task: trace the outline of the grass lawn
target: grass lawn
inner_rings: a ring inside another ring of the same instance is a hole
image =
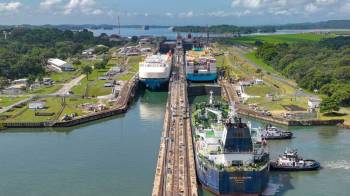
[[[255,51],[245,54],[245,57],[250,60],[254,63],[258,65],[259,65],[260,68],[268,72],[273,73],[280,75],[281,74],[277,71],[275,69],[264,62],[263,61],[262,59],[258,58],[255,56],[256,52],[257,51]]]
[[[140,56],[131,56],[133,57],[129,57],[128,62],[127,72],[124,73],[118,76],[117,79],[120,80],[126,81],[131,79],[138,71],[139,69],[139,62],[141,62],[142,61],[144,57]]]
[[[30,92],[30,93],[34,94],[43,95],[51,94],[56,92],[63,87],[63,84],[56,84],[52,86],[44,86],[38,89],[36,89]]]
[[[109,81],[105,80],[99,80],[98,78],[104,75],[111,67],[116,66],[116,65],[118,61],[117,59],[111,59],[108,63],[105,69],[94,69],[92,73],[88,75],[88,79],[86,78],[81,81],[77,86],[73,87],[72,92],[76,95],[80,95],[82,96],[86,94],[89,97],[101,96],[110,94],[113,90],[110,88],[104,87],[104,84]],[[136,67],[135,67],[131,70],[134,70]],[[137,65],[137,69],[138,69],[138,63]]]
[[[28,104],[22,108],[15,109],[14,111],[6,113],[3,114],[7,115],[15,115],[20,114],[19,116],[12,118],[11,118],[6,121],[11,122],[42,122],[54,120],[58,114],[61,108],[61,98],[51,97],[50,98],[40,99],[41,100],[45,100],[46,102],[47,109],[40,110],[36,110],[28,109]],[[35,116],[35,112],[41,112],[50,113],[52,112],[56,114],[52,116]]]
[[[46,102],[47,109],[39,110],[34,110],[28,109],[28,104],[22,108],[18,108],[13,111],[7,112],[3,114],[5,115],[15,116],[19,114],[21,114],[19,116],[10,118],[5,121],[10,122],[42,122],[56,120],[57,114],[58,116],[61,109],[62,99],[63,98],[51,97],[50,98],[40,99],[41,100],[45,100]],[[99,101],[96,99],[82,99],[70,98],[66,98],[65,103],[66,103],[65,107],[63,111],[60,115],[58,119],[59,121],[63,116],[65,114],[69,114],[76,113],[80,116],[84,115],[88,112],[85,112],[78,106],[85,103],[96,103]],[[39,116],[35,116],[35,112],[47,112],[49,113],[52,112],[56,114],[53,116],[44,116],[46,117]]]
[[[268,94],[270,93],[272,94],[276,93],[276,90],[270,86],[266,85],[255,85],[245,88],[245,93],[249,95],[256,96],[265,97],[267,93]]]
[[[350,125],[350,107],[343,107],[336,113],[328,114],[322,113],[319,115],[320,119],[324,120],[339,119],[343,119],[345,120],[344,124],[346,125]]]
[[[284,105],[294,105],[307,109],[307,98],[303,97],[301,97],[297,98],[297,100],[289,98],[282,98],[276,101],[271,101],[271,100],[264,97],[259,97],[261,98],[252,98],[248,99],[247,104],[258,104],[259,107],[262,108],[266,109],[274,113],[275,112],[279,113],[286,112],[287,112],[283,106]]]
[[[94,82],[98,80],[98,77],[102,76],[104,73],[108,71],[108,68],[100,70],[94,69],[91,74],[88,75],[88,77],[84,78],[79,84],[72,88],[72,92],[76,95],[80,95],[81,96],[85,95],[86,88],[88,87],[88,83],[90,88],[90,82],[93,85]],[[88,91],[87,93],[89,93]]]
[[[250,45],[255,44],[256,41],[260,41],[270,43],[276,44],[279,43],[289,43],[308,42],[312,41],[314,42],[319,41],[322,39],[326,38],[335,37],[335,34],[327,35],[311,33],[304,33],[300,34],[291,34],[271,35],[262,35],[248,36],[244,36],[237,38],[233,38],[233,41],[239,43],[244,44],[248,44]]]
[[[74,77],[78,77],[80,75],[80,71],[78,70],[71,72],[53,72],[49,73],[46,77],[50,77],[53,81],[55,81],[56,84],[64,83],[68,82],[74,78]]]
[[[244,71],[241,70],[241,66],[239,64],[244,62],[232,55],[221,55],[215,57],[217,61],[218,67],[219,68],[225,68],[228,73],[229,71],[229,75],[232,76],[233,76],[238,79],[240,78],[244,78],[248,77],[248,73],[247,75],[246,70]]]
[[[0,96],[0,107],[6,107],[16,103],[29,97],[27,96]]]
[[[107,95],[112,93],[112,88],[110,87],[104,87],[104,84],[109,81],[103,80],[98,80],[98,79],[89,83],[88,93],[87,91],[87,93],[89,97],[91,97],[102,96]]]
[[[61,119],[65,114],[69,115],[77,112],[78,116],[81,116],[87,113],[78,107],[82,104],[89,103],[93,103],[93,104],[97,103],[98,100],[96,99],[80,99],[70,98],[66,98],[66,105],[59,119]]]

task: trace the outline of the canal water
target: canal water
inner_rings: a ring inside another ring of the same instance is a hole
[[[16,129],[0,133],[0,196],[98,196],[119,196],[129,195],[142,196],[151,194],[154,175],[163,124],[163,118],[167,96],[167,93],[151,93],[145,90],[125,115],[111,118],[77,127],[68,129]]]
[[[16,129],[0,133],[0,195],[9,196],[64,196],[68,195],[81,196],[112,196],[119,195],[146,196],[151,194],[163,122],[163,118],[167,93],[143,91],[128,112],[124,115],[68,129]],[[306,158],[311,158],[319,160],[323,166],[322,170],[314,172],[290,173],[271,173],[270,183],[265,195],[277,195],[294,196],[305,195],[309,196],[338,195],[347,195],[346,191],[350,183],[350,131],[333,127],[299,127],[290,129],[295,134],[295,138],[289,141],[270,142],[269,145],[272,158],[283,152],[286,147],[295,148]],[[209,193],[201,190],[199,195],[212,195]],[[258,121],[249,119],[257,126],[262,124]]]
[[[145,30],[141,28],[121,28],[120,31],[121,35],[124,36],[128,37],[135,36],[163,36],[168,38],[169,39],[175,39],[177,35],[177,32],[173,32],[173,31],[167,28],[150,28],[149,30]],[[331,32],[344,31],[349,31],[349,29],[299,29],[297,30],[277,30],[276,32],[270,33],[260,33],[246,34],[242,34],[242,36],[266,35],[283,34],[297,34],[301,33],[320,32],[326,32],[333,31]],[[93,35],[98,36],[102,34],[100,33],[105,33],[108,35],[117,34],[119,33],[119,29],[115,28],[116,29],[99,29],[95,30],[93,29],[89,29],[95,34]],[[198,37],[205,37],[208,35],[205,33],[191,33],[193,36]],[[181,32],[183,33],[178,33],[183,36],[187,36],[188,33],[187,33]],[[217,36],[221,36],[223,35],[217,34],[218,35],[213,34],[209,35],[213,37]]]

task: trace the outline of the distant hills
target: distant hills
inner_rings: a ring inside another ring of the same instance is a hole
[[[304,29],[350,29],[350,20],[331,20],[327,21],[311,23],[300,23],[280,25],[276,25],[254,26],[246,26],[224,25],[217,25],[206,27],[208,26],[176,26],[174,29],[175,32],[206,32],[208,31],[212,33],[231,33],[242,34],[259,33],[257,32],[263,33],[267,33],[274,32],[278,30],[289,30],[293,29],[297,30]]]
[[[350,29],[350,20],[331,20],[327,21],[311,23],[302,23],[290,24],[274,26],[278,29]]]
[[[268,25],[246,26],[224,25],[201,26],[196,25],[188,26],[174,26],[173,31],[178,32],[206,32],[208,31],[214,33],[244,33],[267,32],[273,32],[277,30],[289,29],[350,29],[350,20],[330,20],[326,21],[311,23],[301,23],[278,25]],[[11,28],[17,26],[29,28],[57,28],[63,30],[71,30],[94,29],[110,29],[117,28],[117,25],[103,24],[90,24],[74,25],[70,24],[54,25],[46,24],[48,25],[34,25],[25,24],[21,25],[0,25],[1,29],[7,28]],[[120,28],[143,28],[143,25],[121,25]],[[150,25],[149,28],[168,28],[173,27],[168,25]]]

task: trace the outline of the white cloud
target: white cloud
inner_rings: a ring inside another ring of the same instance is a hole
[[[173,13],[169,12],[165,13],[165,15],[169,17],[173,17],[175,15]]]
[[[61,0],[45,0],[40,3],[40,8],[45,9],[50,9],[55,6],[61,3],[63,1]]]
[[[190,18],[194,16],[194,12],[192,11],[187,11],[189,12],[184,12],[179,14],[179,17],[184,18]]]
[[[18,11],[18,9],[23,5],[19,2],[11,2],[7,3],[0,3],[0,12],[11,12]]]
[[[99,15],[103,14],[103,11],[100,9],[96,9],[92,11],[92,14],[95,15]]]
[[[241,2],[240,0],[233,0],[231,4],[232,7],[238,6]]]
[[[340,11],[344,13],[349,14],[350,12],[350,2],[349,2],[345,3],[345,4],[341,6]]]
[[[318,11],[319,8],[314,4],[312,3],[308,3],[310,4],[305,5],[305,11],[309,13],[313,13],[317,11]]]
[[[316,0],[316,3],[320,5],[328,5],[333,4],[337,2],[337,0]]]
[[[92,14],[96,15],[101,14],[104,12],[100,9],[95,8],[95,4],[96,4],[95,0],[70,0],[66,5],[64,8],[64,9],[63,13],[67,15],[72,13],[75,9],[75,11],[79,11],[85,14]]]
[[[245,0],[244,2],[243,0],[243,4],[245,7],[254,8],[258,8],[261,4],[262,0]]]
[[[207,14],[208,16],[217,17],[227,17],[234,16],[239,17],[249,15],[251,14],[251,11],[247,9],[247,10],[242,11],[238,12],[234,11],[230,12],[220,11],[211,12]]]

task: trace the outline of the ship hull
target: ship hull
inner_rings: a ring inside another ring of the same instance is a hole
[[[188,74],[186,75],[187,79],[187,80],[195,82],[200,82],[215,81],[217,78],[217,74],[215,73],[210,73],[208,74]]]
[[[169,81],[170,80],[165,78],[163,79],[140,79],[140,82],[147,88],[151,90],[160,90],[166,88]]]
[[[248,196],[259,195],[266,189],[268,182],[269,177],[268,176],[268,166],[259,171],[235,171],[233,172],[221,171],[209,167],[209,168],[204,169],[203,165],[202,167],[198,158],[196,158],[196,167],[198,179],[201,184],[204,188],[217,195],[243,196]]]

